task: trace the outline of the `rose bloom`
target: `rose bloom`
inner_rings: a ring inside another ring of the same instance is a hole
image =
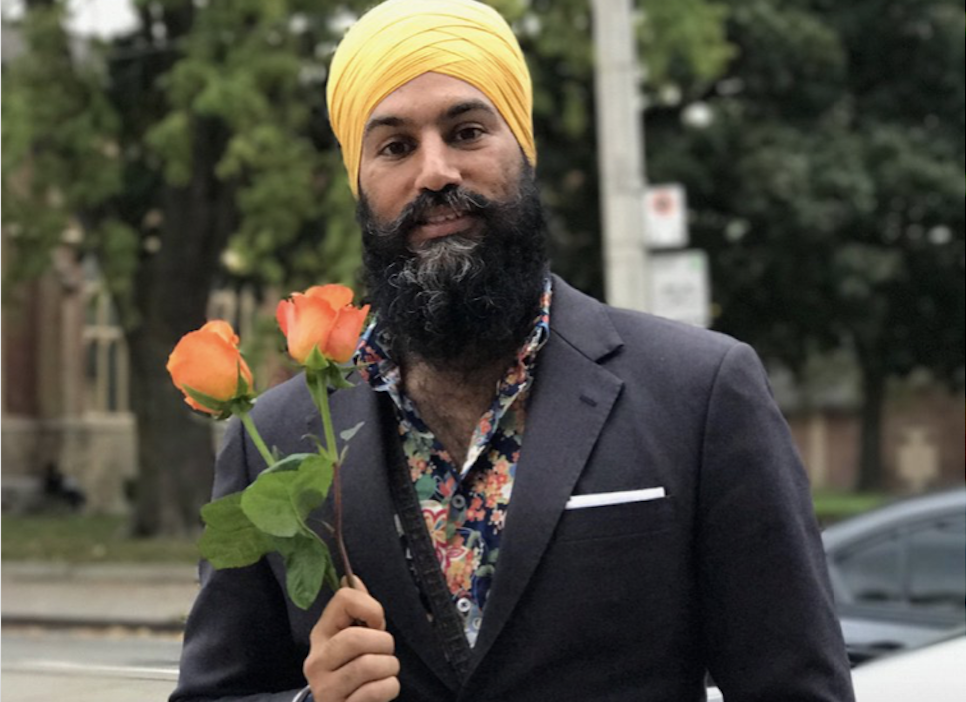
[[[209,321],[201,328],[182,337],[169,357],[167,368],[175,385],[184,393],[186,403],[194,409],[211,414],[219,414],[220,410],[201,405],[187,393],[186,387],[220,402],[226,402],[240,395],[239,375],[244,378],[250,392],[253,385],[252,373],[238,350],[239,340],[230,324],[222,320]]]
[[[314,286],[302,293],[293,293],[290,299],[281,301],[277,307],[276,316],[279,326],[286,337],[289,355],[300,364],[305,363],[313,348],[317,347],[322,355],[331,361],[342,364],[350,359],[355,349],[370,306],[359,308],[352,306],[353,291],[345,286],[331,284],[322,286]]]

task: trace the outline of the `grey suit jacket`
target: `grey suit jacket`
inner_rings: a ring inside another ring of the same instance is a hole
[[[402,700],[465,702],[591,700],[686,702],[703,700],[706,668],[730,702],[846,702],[852,699],[848,667],[806,479],[786,425],[772,399],[761,363],[748,347],[725,336],[602,305],[555,278],[550,340],[539,355],[524,440],[494,580],[467,677],[459,679],[444,657],[407,566],[394,523],[378,407],[383,398],[363,384],[332,395],[337,430],[367,422],[353,439],[343,471],[347,543],[354,567],[385,608],[401,664]],[[171,700],[288,700],[305,683],[301,671],[311,628],[329,597],[324,593],[309,612],[300,611],[285,599],[281,563],[271,556],[250,568],[218,571],[202,566],[203,586],[187,626],[179,686]],[[267,442],[286,452],[311,449],[304,435],[322,432],[301,376],[263,395],[254,414]],[[264,466],[236,422],[219,452],[214,493],[220,495],[244,488]],[[664,487],[665,499],[565,510],[571,496]]]

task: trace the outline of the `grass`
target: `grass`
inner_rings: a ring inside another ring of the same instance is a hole
[[[2,560],[7,561],[48,561],[72,563],[124,562],[147,563],[196,563],[199,557],[195,541],[191,539],[160,538],[146,539],[133,538],[128,533],[125,517],[67,515],[35,516],[3,515],[0,521],[2,528]]]
[[[67,515],[35,516],[2,515],[2,559],[6,561],[47,561],[71,563],[126,562],[145,563],[197,563],[198,554],[195,540],[167,538],[140,539],[129,536],[126,519],[122,517]],[[883,494],[818,492],[813,496],[815,512],[820,523],[826,525],[869,510],[887,502],[890,498]]]
[[[866,512],[887,503],[892,499],[889,495],[880,493],[849,493],[820,491],[813,494],[813,501],[816,517],[821,524],[826,525]]]

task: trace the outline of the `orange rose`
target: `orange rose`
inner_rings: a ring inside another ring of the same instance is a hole
[[[253,384],[252,373],[238,350],[239,339],[228,322],[217,320],[206,323],[201,329],[184,335],[169,357],[167,368],[175,385],[184,393],[186,403],[193,408],[211,414],[221,414],[221,408],[204,406],[189,395],[188,389],[206,396],[219,403],[227,402],[250,390]],[[239,375],[243,378],[248,388],[240,388]]]
[[[313,348],[317,348],[324,357],[337,363],[344,363],[350,359],[355,349],[370,306],[359,308],[352,306],[353,291],[345,286],[331,284],[311,287],[303,293],[292,293],[290,300],[282,300],[277,307],[276,316],[279,326],[286,337],[289,355],[300,364],[305,364]]]

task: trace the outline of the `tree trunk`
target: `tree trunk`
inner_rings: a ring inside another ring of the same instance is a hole
[[[864,360],[862,372],[863,400],[861,415],[859,464],[859,473],[856,489],[860,491],[877,491],[883,489],[882,442],[882,424],[886,382],[886,376],[879,364]]]
[[[166,371],[167,358],[181,336],[205,323],[208,300],[218,271],[218,260],[236,223],[232,188],[215,177],[214,166],[223,153],[228,135],[223,125],[213,120],[198,120],[193,126],[193,177],[186,187],[167,186],[162,197],[163,224],[159,250],[145,252],[138,269],[135,297],[140,322],[129,336],[134,379],[132,383],[134,409],[137,417],[139,474],[132,531],[141,536],[188,534],[200,528],[199,510],[210,495],[213,473],[212,420],[194,414],[187,406]]]

